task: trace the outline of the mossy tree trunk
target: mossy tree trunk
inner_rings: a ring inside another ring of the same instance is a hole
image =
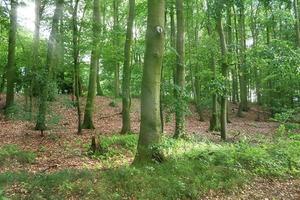
[[[11,9],[9,14],[10,18],[9,32],[8,47],[8,57],[6,73],[7,82],[6,101],[6,107],[5,105],[6,110],[5,114],[9,114],[9,110],[12,105],[13,107],[14,101],[14,97],[16,70],[15,62],[16,46],[17,25],[17,4],[18,4],[17,0],[12,0],[10,1],[11,5]]]
[[[218,95],[217,93],[213,93],[212,96],[212,117],[211,115],[209,130],[212,131],[219,131],[220,129],[220,123],[218,109]],[[215,54],[213,50],[211,50],[210,53],[210,64],[212,72],[212,77],[213,81],[215,81],[217,77],[217,71],[216,67]],[[214,37],[214,35],[212,31],[211,14],[211,10],[209,2],[207,0],[208,8],[207,12],[208,18],[208,23],[207,28],[208,34],[210,37]]]
[[[140,134],[138,144],[137,152],[134,163],[151,162],[153,158],[153,145],[158,144],[160,140],[161,132],[160,107],[160,94],[161,76],[161,72],[164,50],[164,44],[165,36],[164,38],[165,12],[165,0],[148,0],[148,12],[147,23],[146,44],[146,48],[143,71],[141,103],[141,119]]]
[[[185,113],[184,109],[185,105],[184,99],[185,75],[185,71],[184,50],[184,11],[183,0],[176,0],[176,5],[177,27],[177,38],[176,47],[177,53],[176,74],[176,83],[175,87],[178,87],[175,91],[175,97],[178,103],[177,106],[175,113],[175,131],[174,138],[177,138],[184,134],[185,124]]]
[[[135,0],[129,0],[129,13],[127,25],[126,42],[125,41],[124,56],[123,76],[122,89],[122,127],[121,134],[125,134],[130,132],[131,130],[130,119],[130,115],[131,97],[130,93],[131,71],[131,62],[130,64],[131,56],[131,48],[133,33],[133,26],[135,15]]]
[[[100,33],[100,29],[101,27],[99,26],[101,22],[100,15],[100,0],[94,0],[93,9],[93,38],[92,40],[93,44],[91,56],[90,72],[89,77],[89,82],[87,100],[85,110],[84,119],[82,127],[84,129],[94,129],[95,127],[93,122],[94,102],[96,91],[97,69],[97,68],[99,64],[99,41],[98,34]]]

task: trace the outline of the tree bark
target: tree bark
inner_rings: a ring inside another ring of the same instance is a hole
[[[145,59],[143,71],[142,85],[141,106],[141,121],[140,134],[138,144],[137,152],[134,163],[145,162],[151,162],[153,158],[153,145],[159,143],[161,134],[160,105],[160,96],[161,74],[161,70],[163,58],[164,50],[164,24],[165,0],[148,0],[148,13],[147,22],[146,45]]]
[[[33,42],[32,57],[33,58],[32,61],[31,78],[30,87],[30,115],[31,115],[33,107],[33,97],[38,95],[37,92],[38,91],[37,88],[38,84],[36,76],[37,74],[38,63],[40,63],[39,60],[39,50],[40,30],[40,26],[41,6],[41,0],[35,0],[35,26]]]
[[[131,54],[131,49],[133,34],[133,27],[135,15],[135,0],[129,0],[129,13],[127,25],[126,42],[125,41],[124,56],[123,76],[122,91],[122,127],[121,134],[125,134],[130,132],[131,130],[130,117],[131,97],[130,93],[131,79],[131,68],[130,64]]]
[[[114,12],[113,17],[113,21],[114,37],[113,39],[116,57],[114,59],[115,61],[114,66],[115,64],[114,79],[114,94],[115,98],[118,98],[120,95],[120,67],[118,55],[119,54],[119,50],[118,46],[119,42],[119,20],[119,5],[120,1],[118,0],[113,0],[113,10]]]
[[[239,20],[240,46],[240,53],[239,57],[240,57],[239,71],[240,77],[239,75],[240,83],[240,95],[241,101],[239,107],[238,116],[241,117],[242,117],[242,111],[248,111],[247,89],[247,81],[246,72],[247,72],[245,64],[246,60],[246,43],[245,20],[245,12],[244,5],[241,5],[240,10],[239,16]]]
[[[56,2],[56,6],[53,17],[51,33],[48,42],[46,64],[45,68],[42,72],[42,80],[39,81],[40,90],[39,93],[39,109],[36,124],[36,129],[41,131],[41,132],[43,136],[43,132],[46,128],[46,115],[47,103],[49,92],[49,79],[50,69],[53,69],[56,63],[56,54],[58,47],[59,43],[58,39],[59,23],[60,16],[61,16],[63,12],[62,8],[64,1],[65,0],[57,0]]]
[[[293,3],[294,7],[295,19],[295,23],[296,39],[296,45],[299,49],[300,47],[300,25],[299,10],[298,6],[299,6],[298,0],[294,0]]]
[[[94,102],[96,91],[97,69],[97,68],[99,64],[99,40],[98,35],[100,32],[100,28],[99,24],[101,23],[100,14],[100,0],[94,0],[93,7],[93,36],[92,40],[93,44],[91,56],[90,72],[89,77],[89,82],[87,100],[85,110],[84,119],[82,127],[84,129],[94,129],[95,127],[93,122]]]
[[[221,12],[219,13],[216,20],[217,27],[217,31],[219,36],[221,53],[221,57],[222,77],[223,75],[225,82],[224,81],[225,88],[227,84],[228,71],[228,67],[227,52],[228,54],[227,46],[223,29]],[[221,127],[221,138],[222,140],[226,140],[226,136],[227,116],[227,98],[226,89],[225,90],[221,96],[221,113],[220,117]]]
[[[79,0],[75,0],[75,4],[73,10],[73,14],[72,18],[73,22],[73,55],[74,75],[74,87],[75,91],[74,91],[76,99],[75,103],[77,110],[77,119],[78,117],[77,124],[77,130],[78,134],[81,134],[82,130],[81,121],[81,110],[80,105],[79,86],[80,71],[79,54],[80,54],[79,49],[79,39],[78,20],[78,16],[77,16]]]
[[[176,75],[176,83],[175,87],[177,87],[175,95],[176,100],[178,101],[176,110],[175,115],[175,131],[174,138],[177,138],[184,134],[185,124],[185,115],[184,110],[185,104],[184,99],[185,81],[185,77],[184,44],[184,11],[183,0],[176,0],[176,4],[177,26],[177,39],[176,46],[177,54]]]
[[[17,24],[17,0],[12,0],[10,1],[11,5],[11,9],[9,14],[10,16],[9,36],[8,43],[8,57],[6,73],[7,82],[6,103],[6,112],[5,112],[8,116],[10,107],[13,106],[14,102],[14,97],[16,70],[15,62],[16,44]]]

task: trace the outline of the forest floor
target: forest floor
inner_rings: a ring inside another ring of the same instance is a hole
[[[94,119],[96,130],[84,130],[82,135],[76,135],[76,128],[77,123],[76,110],[72,105],[70,97],[66,96],[60,96],[59,101],[52,103],[50,116],[48,120],[49,130],[45,132],[45,137],[41,137],[39,132],[34,130],[34,123],[22,120],[26,114],[22,113],[13,120],[6,120],[2,114],[0,116],[0,148],[6,145],[14,144],[23,150],[36,153],[36,161],[30,164],[21,164],[17,162],[2,166],[0,164],[0,173],[26,171],[32,173],[48,173],[60,171],[66,169],[87,169],[92,170],[101,169],[107,169],[111,167],[117,167],[130,164],[134,158],[131,155],[121,160],[110,160],[109,163],[86,156],[87,151],[91,142],[91,136],[96,135],[110,136],[118,134],[121,129],[121,104],[120,100],[116,100],[116,104],[112,106],[112,99],[105,97],[97,97],[95,103],[95,112]],[[203,199],[300,199],[300,179],[295,179],[282,180],[276,179],[264,179],[258,178],[253,182],[230,194],[219,192],[211,192]],[[232,104],[230,110],[230,120],[231,122],[228,126],[228,133],[229,141],[239,140],[243,138],[247,138],[254,141],[258,138],[272,138],[275,131],[278,127],[277,123],[269,121],[267,115],[258,106],[252,106],[249,112],[244,113],[244,118],[240,118],[236,117],[237,106]],[[209,123],[209,114],[205,113],[205,122],[200,122],[193,106],[191,106],[191,113],[187,118],[187,123],[186,128],[188,133],[192,135],[196,135],[204,140],[219,142],[219,135],[208,131]],[[133,98],[131,119],[133,133],[139,133],[140,115],[140,109],[139,100]],[[165,123],[165,134],[172,134],[174,129],[174,120],[172,116],[169,121]],[[0,106],[3,105],[3,96],[0,101]],[[22,97],[17,97],[18,101],[22,101]],[[258,114],[260,114],[260,121],[257,121]]]

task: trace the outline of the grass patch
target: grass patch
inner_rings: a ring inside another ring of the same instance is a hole
[[[33,163],[35,160],[35,154],[31,152],[25,151],[20,150],[16,145],[7,145],[1,148],[0,149],[0,166],[4,165],[5,163],[9,163],[10,160],[15,160],[22,164],[31,163]]]
[[[300,141],[288,139],[277,139],[272,142],[261,142],[253,144],[246,141],[242,141],[234,144],[222,143],[218,144],[207,142],[200,142],[195,139],[183,140],[185,139],[175,140],[168,138],[164,138],[161,145],[158,147],[166,156],[166,161],[160,164],[154,163],[142,166],[132,166],[117,168],[113,168],[106,170],[86,171],[67,170],[50,174],[6,173],[0,175],[0,188],[5,187],[5,195],[12,199],[122,199],[198,199],[211,190],[233,191],[241,185],[257,176],[264,177],[288,178],[292,176],[296,178],[300,177]],[[136,135],[126,135],[101,138],[101,144],[107,151],[105,160],[117,156],[121,156],[122,153],[135,152],[137,137]],[[11,185],[17,185],[18,191],[10,191]],[[112,151],[115,153],[108,153]]]
[[[126,135],[122,135],[106,136],[102,136],[98,137],[99,148],[98,150],[93,156],[97,158],[104,159],[114,158],[115,159],[121,158],[125,156],[133,156],[135,153],[137,145],[138,139],[138,135],[134,134],[130,134]]]

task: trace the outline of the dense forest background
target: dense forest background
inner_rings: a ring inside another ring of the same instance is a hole
[[[231,170],[237,166],[235,161],[252,173],[264,176],[283,175],[299,176],[300,164],[299,158],[300,86],[300,2],[296,0],[157,0],[149,1],[129,0],[0,0],[0,98],[2,135],[4,139],[0,147],[0,158],[8,157],[12,147],[14,153],[25,150],[41,152],[38,157],[49,157],[47,162],[40,161],[41,171],[30,165],[28,169],[43,173],[59,166],[49,165],[49,160],[60,160],[61,155],[71,153],[67,152],[45,156],[40,150],[45,140],[60,149],[60,141],[70,142],[69,146],[79,145],[83,155],[69,155],[74,159],[79,159],[76,169],[88,162],[97,165],[95,159],[106,160],[112,156],[113,168],[125,163],[145,166],[166,162],[158,176],[165,176],[173,161],[182,154],[184,158],[206,159],[208,165],[221,166]],[[165,196],[160,193],[159,199],[166,197],[196,199],[199,183],[193,179],[194,191],[186,195],[187,187],[177,196],[170,192]],[[179,176],[192,176],[193,170],[182,164],[184,159],[180,165],[184,170],[177,172]],[[225,178],[220,176],[216,181],[218,186],[203,186],[209,189],[231,188],[228,182],[222,187],[218,185]],[[28,143],[33,143],[31,147],[22,143],[22,150],[7,145],[18,145],[23,135]],[[151,192],[145,196],[132,195],[144,199],[152,199]],[[126,153],[111,149],[111,145],[123,149]],[[240,173],[228,171],[230,179]],[[272,153],[282,151],[284,146],[285,152],[280,156]],[[200,167],[190,160],[188,166]],[[62,163],[62,169],[73,168]],[[232,154],[241,151],[242,157]],[[134,173],[130,167],[125,173]],[[10,172],[9,167],[1,172]],[[166,186],[174,180],[168,179]],[[292,185],[299,184],[298,178]],[[30,155],[24,160],[31,161]],[[240,148],[241,140],[245,148]],[[35,195],[32,187],[30,195]],[[207,152],[203,153],[205,144]],[[267,165],[262,160],[268,160]],[[109,194],[110,188],[104,194]]]

